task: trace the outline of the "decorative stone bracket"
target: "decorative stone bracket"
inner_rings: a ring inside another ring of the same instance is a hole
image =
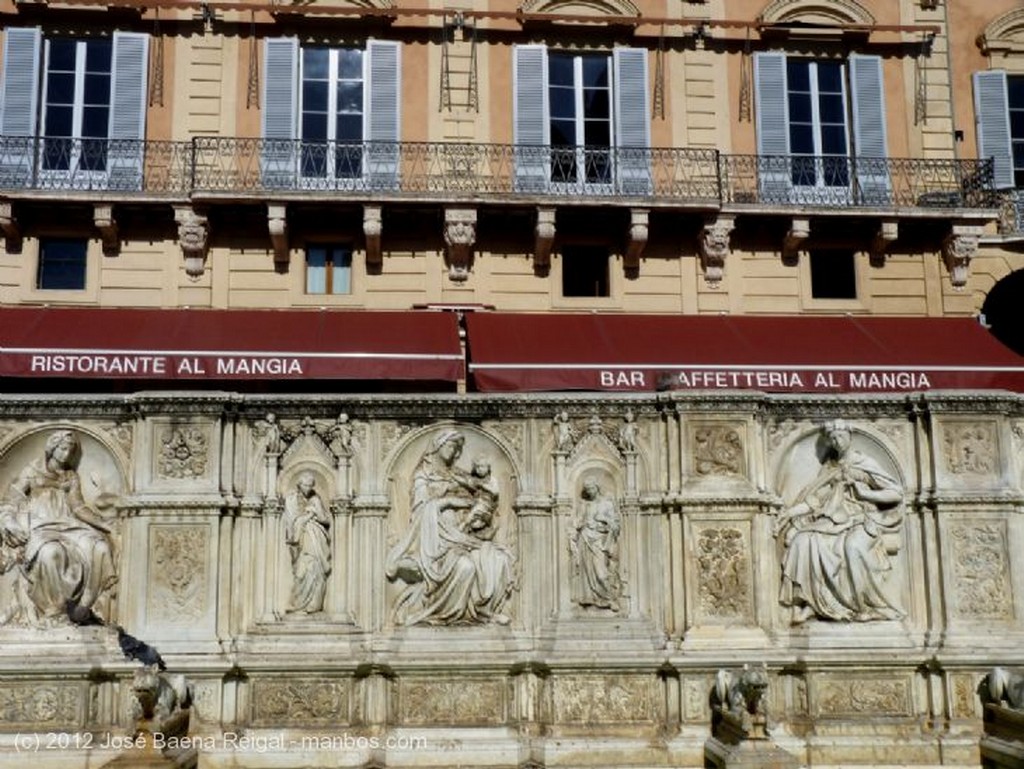
[[[546,274],[550,266],[550,257],[556,232],[555,215],[555,208],[538,208],[535,229],[534,264],[534,271],[540,274]]]
[[[871,246],[870,255],[871,263],[876,266],[880,266],[884,264],[886,254],[892,243],[896,241],[898,237],[898,222],[895,220],[884,220],[880,223],[880,227],[874,238]]]
[[[645,209],[630,209],[630,224],[627,241],[627,245],[624,257],[624,268],[627,272],[635,274],[639,269],[640,259],[647,244],[649,232],[649,211]]]
[[[463,282],[468,278],[476,236],[477,213],[475,209],[450,208],[445,210],[444,238],[449,269],[449,277],[452,281]]]
[[[20,253],[22,249],[22,235],[16,218],[13,211],[13,205],[9,200],[0,201],[0,228],[6,241],[6,250],[10,253]]]
[[[810,235],[810,224],[809,219],[800,218],[793,219],[789,230],[784,237],[782,248],[782,257],[784,262],[788,264],[795,263],[798,257],[798,252],[803,243],[807,240]]]
[[[977,251],[982,228],[976,225],[953,224],[950,232],[943,241],[942,248],[943,259],[950,274],[951,282],[954,288],[961,289],[966,285],[969,275],[969,263]]]
[[[290,254],[287,230],[286,205],[282,203],[268,203],[268,230],[274,254],[274,260],[276,264],[285,265],[289,262]]]
[[[209,227],[208,218],[196,212],[193,208],[187,206],[175,207],[175,220],[178,225],[178,237],[185,263],[185,270],[190,279],[197,280],[204,272],[208,245]]]
[[[735,218],[731,216],[718,216],[706,220],[700,236],[700,256],[706,284],[713,288],[719,286],[724,274],[724,263],[730,249],[730,237],[735,225]]]
[[[94,224],[100,234],[102,243],[103,253],[108,256],[116,256],[119,252],[120,243],[117,224],[113,212],[113,206],[109,204],[99,204],[94,206]]]
[[[369,272],[378,272],[382,264],[381,238],[382,234],[382,207],[378,205],[365,205],[363,209],[363,230],[365,242],[365,258]]]

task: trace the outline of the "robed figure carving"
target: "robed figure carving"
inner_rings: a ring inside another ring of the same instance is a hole
[[[0,616],[0,624],[17,620],[27,624],[45,626],[63,623],[71,616],[86,615],[94,609],[102,616],[109,610],[100,599],[109,597],[117,581],[110,527],[84,500],[77,468],[81,459],[81,446],[75,432],[59,429],[46,439],[43,458],[27,465],[12,484],[0,506],[0,533],[3,543],[0,567],[5,572],[17,567],[14,600]]]
[[[904,493],[900,482],[870,457],[851,447],[852,431],[844,421],[837,420],[824,426],[827,454],[816,477],[800,493],[793,504],[777,520],[776,533],[783,541],[781,603],[794,609],[793,622],[800,623],[815,616],[822,619],[863,621],[900,618],[903,614],[886,593],[885,584],[893,565],[887,541],[894,542],[902,524]]]
[[[298,478],[295,489],[286,496],[283,520],[285,531],[285,538],[292,564],[293,580],[289,612],[316,613],[323,610],[328,577],[331,571],[330,514],[315,488],[315,476],[309,472],[304,472]]]
[[[590,478],[583,485],[575,529],[570,539],[570,550],[573,558],[574,586],[574,599],[581,607],[617,611],[620,607],[621,583],[619,560],[619,537],[621,529],[621,517],[612,500],[603,494],[598,483]]]
[[[410,526],[390,552],[385,566],[388,581],[405,583],[396,604],[395,617],[399,625],[509,623],[504,608],[514,588],[514,556],[510,550],[496,542],[499,491],[486,459],[478,458],[471,474],[456,465],[464,447],[464,437],[454,430],[446,430],[437,435],[415,468],[412,481]]]

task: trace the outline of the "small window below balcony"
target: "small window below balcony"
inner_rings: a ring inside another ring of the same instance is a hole
[[[562,296],[567,297],[582,297],[589,298],[610,296],[609,275],[610,255],[607,248],[600,246],[566,245],[562,250]]]
[[[330,295],[349,294],[351,290],[351,272],[352,256],[351,249],[346,246],[317,244],[306,246],[306,293],[316,295]]]
[[[854,252],[850,250],[831,249],[809,251],[811,292],[811,298],[817,300],[821,299],[842,300],[857,299],[856,261]]]
[[[88,243],[85,239],[45,239],[40,242],[36,288],[42,290],[84,290],[86,286],[86,275]]]

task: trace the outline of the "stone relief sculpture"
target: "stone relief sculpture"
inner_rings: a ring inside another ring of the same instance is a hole
[[[556,452],[567,453],[571,452],[577,440],[577,434],[567,412],[563,410],[555,415],[552,425],[554,434],[554,443]]]
[[[267,454],[280,454],[282,450],[282,438],[281,427],[274,412],[269,412],[264,419],[258,420],[254,423],[254,432],[257,438],[262,438],[265,445],[265,450]]]
[[[133,698],[130,709],[131,720],[135,723],[136,734],[143,732],[159,733],[165,737],[182,737],[188,733],[193,695],[193,685],[182,675],[171,675],[164,672],[156,665],[147,665],[135,670],[131,687]]]
[[[331,571],[330,513],[315,488],[316,482],[312,472],[304,472],[299,475],[295,489],[286,496],[283,517],[285,540],[291,559],[293,580],[288,612],[316,613],[323,610],[328,577]]]
[[[883,469],[874,459],[851,447],[852,430],[844,421],[836,420],[823,427],[827,453],[816,476],[776,521],[775,534],[783,543],[781,603],[794,609],[793,624],[801,623],[813,617],[842,621],[863,621],[900,618],[902,613],[885,593],[884,584],[892,566],[891,555],[886,546],[885,535],[897,533],[902,525],[904,492],[898,480]]]
[[[494,541],[500,493],[487,460],[478,457],[470,474],[457,465],[466,441],[458,431],[449,429],[438,434],[416,466],[412,480],[410,526],[388,555],[386,566],[387,580],[406,584],[395,606],[395,619],[400,624],[477,624],[491,622],[507,624],[510,618],[502,611],[515,587],[513,552]]]
[[[117,581],[110,525],[84,500],[77,470],[81,457],[81,443],[71,430],[58,430],[46,439],[43,458],[32,462],[19,473],[0,505],[0,573],[16,569],[13,602],[0,613],[0,624],[18,623],[45,627],[68,622],[68,612],[74,609],[93,610],[104,619],[110,619],[108,601]]]
[[[341,412],[336,421],[327,431],[328,445],[333,454],[338,458],[352,456],[354,435],[353,426],[347,413]]]
[[[998,705],[1004,705],[1011,709],[1024,712],[1024,673],[1010,671],[1001,667],[994,667],[986,676],[982,683],[981,693],[983,701]]]
[[[621,517],[612,500],[603,494],[596,480],[588,479],[583,484],[575,529],[570,539],[570,549],[573,560],[574,601],[582,607],[618,611],[620,607],[621,584],[618,541],[621,529]]]
[[[617,444],[624,453],[633,453],[637,451],[637,426],[634,412],[628,408],[623,417],[623,422],[619,429]]]

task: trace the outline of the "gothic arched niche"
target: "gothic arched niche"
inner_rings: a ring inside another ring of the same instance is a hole
[[[553,14],[582,15],[599,17],[604,16],[639,17],[638,7],[628,0],[525,0],[519,7],[520,13],[533,14]]]
[[[782,24],[794,22],[824,26],[847,24],[855,24],[870,25],[875,23],[875,18],[865,7],[855,0],[774,0],[764,7],[759,17],[760,21],[767,24]]]
[[[1001,15],[987,25],[982,33],[977,39],[977,44],[984,54],[990,55],[1024,54],[1024,8],[1019,8]]]

